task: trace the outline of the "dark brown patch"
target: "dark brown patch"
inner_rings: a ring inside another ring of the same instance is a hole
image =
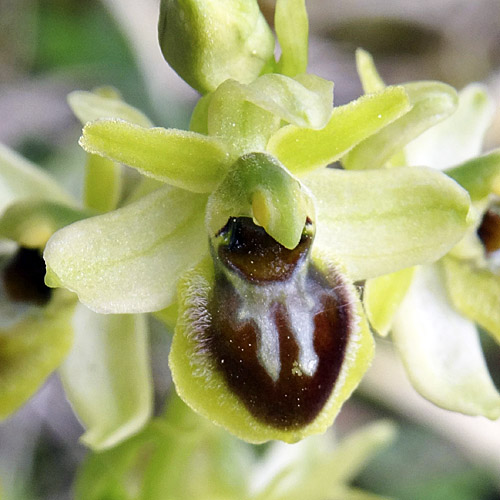
[[[51,289],[45,285],[44,280],[46,270],[44,261],[38,249],[30,249],[21,247],[7,264],[3,270],[2,275],[5,290],[9,299],[15,302],[24,302],[42,306],[47,304],[51,297]]]
[[[276,242],[273,238],[269,236],[263,228],[254,224],[252,219],[243,217],[231,218],[217,236],[225,237],[227,234],[227,243],[219,245],[218,252],[218,258],[226,267],[235,271],[248,280],[254,282],[261,282],[282,281],[289,278],[297,266],[305,257],[312,243],[313,237],[310,232],[304,231],[299,243],[294,249],[290,250]],[[311,223],[310,218],[306,222],[306,229]]]
[[[490,253],[494,252],[500,249],[500,215],[492,210],[488,210],[484,215],[480,225],[477,231],[478,235],[482,242],[487,252]]]
[[[258,361],[257,354],[257,338],[256,325],[249,321],[239,324],[237,316],[240,299],[236,290],[222,272],[217,273],[213,298],[209,306],[213,322],[208,332],[209,344],[217,364],[229,387],[257,419],[271,426],[284,429],[301,427],[313,421],[321,411],[332,392],[343,362],[351,324],[349,299],[343,291],[342,283],[331,281],[335,278],[323,276],[315,266],[309,265],[306,281],[306,291],[320,307],[315,317],[314,347],[320,361],[313,376],[293,373],[294,365],[298,360],[298,347],[289,326],[286,305],[276,303],[272,305],[273,318],[279,332],[281,369],[279,379],[275,383]]]

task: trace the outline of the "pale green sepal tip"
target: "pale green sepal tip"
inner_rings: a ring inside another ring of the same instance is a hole
[[[305,4],[305,0],[277,0],[275,11],[275,27],[276,33],[281,49],[281,56],[278,63],[277,71],[288,76],[294,76],[306,72],[308,61],[308,49],[309,25],[307,12]]]
[[[500,395],[490,377],[483,354],[477,330],[472,322],[461,316],[451,305],[448,300],[442,270],[439,265],[420,267],[416,272],[410,288],[396,315],[392,330],[393,339],[413,386],[423,396],[440,407],[469,415],[482,415],[490,419],[500,418]]]
[[[179,315],[169,357],[169,363],[177,393],[192,409],[213,422],[225,428],[241,439],[253,443],[261,443],[273,439],[294,443],[309,435],[323,433],[332,423],[342,405],[349,397],[370,365],[374,350],[373,340],[356,293],[353,287],[344,282],[350,295],[357,315],[346,351],[345,358],[333,391],[320,413],[311,423],[299,428],[280,429],[269,426],[256,419],[228,387],[225,380],[211,358],[209,350],[198,344],[199,328],[206,328],[207,313],[206,309],[214,282],[214,273],[212,260],[206,259],[183,277],[178,287]],[[322,272],[337,272],[336,267],[323,259],[320,254],[315,254],[312,259]]]
[[[456,110],[458,99],[456,91],[450,86],[439,82],[423,81],[407,83],[403,86],[408,95],[411,107],[407,112],[374,135],[372,135],[354,148],[342,161],[345,168],[350,170],[369,169],[377,169],[383,166],[396,154],[405,147],[408,143],[428,129],[443,120]],[[425,161],[422,165],[428,165]]]
[[[303,178],[302,182],[311,190],[315,201],[318,228],[315,244],[343,265],[348,275],[354,280],[372,278],[426,262],[432,262],[443,256],[463,237],[470,226],[470,199],[466,191],[444,174],[433,169],[418,167],[402,167],[393,169],[354,171],[335,169],[320,169]]]
[[[218,188],[210,195],[207,207],[207,225],[209,234],[213,236],[225,225],[230,217],[238,217],[242,216],[253,217],[257,224],[261,225],[270,236],[287,248],[294,248],[299,242],[303,231],[307,215],[314,219],[314,207],[309,195],[298,179],[293,176],[273,157],[264,153],[251,153],[239,158]]]
[[[159,38],[161,49],[166,60],[175,71],[190,85],[203,94],[213,91],[225,80],[234,79],[246,84],[257,78],[269,60],[273,58],[275,42],[274,37],[261,12],[256,0],[162,0],[160,5]]]
[[[415,269],[413,268],[407,268],[393,273],[384,275],[367,280],[364,287],[363,298],[363,304],[367,317],[372,328],[380,335],[384,337],[388,334],[392,325],[393,319],[411,283]]]
[[[73,323],[75,338],[71,351],[59,371],[66,395],[76,414],[86,429],[80,440],[93,450],[101,451],[115,446],[140,430],[150,418],[152,410],[152,384],[149,364],[147,318],[142,315],[99,315],[79,304],[75,312]]]
[[[94,311],[104,313],[116,313],[149,312],[162,309],[175,301],[177,281],[181,274],[199,261],[208,251],[204,221],[205,195],[198,195],[169,186],[157,190],[133,203],[112,212],[76,222],[56,232],[47,243],[44,254],[48,271],[46,280],[49,286],[63,286],[77,293],[81,301]]]
[[[212,191],[221,180],[228,166],[227,154],[223,145],[218,139],[187,131],[159,128],[145,128],[119,120],[97,120],[86,125],[79,143],[87,152],[99,155],[135,168],[144,174],[177,187],[200,193]]]
[[[152,127],[152,122],[140,111],[121,100],[118,94],[113,95],[109,91],[101,92],[98,88],[95,92],[79,91],[75,91],[70,93],[67,98],[70,106],[73,112],[82,123],[84,125],[88,122],[94,121],[98,119],[120,119],[145,127]]]
[[[267,150],[278,158],[292,173],[300,175],[325,166],[337,160],[343,156],[357,144],[386,126],[408,111],[410,104],[405,90],[401,87],[389,87],[380,93],[364,96],[344,106],[334,108],[331,116],[324,129],[314,130],[290,125],[282,128],[273,135],[268,143]]]
[[[496,150],[482,156],[475,158],[455,167],[445,170],[446,174],[451,177],[466,189],[471,197],[472,201],[481,201],[487,198],[491,193],[500,196],[500,150]]]
[[[475,267],[472,262],[460,260],[451,257],[447,257],[442,261],[445,274],[448,294],[455,308],[468,318],[477,323],[491,334],[500,345],[500,275],[493,273],[488,269]]]
[[[375,66],[372,56],[366,51],[358,47],[355,54],[357,71],[363,87],[364,93],[374,93],[383,90],[386,86],[379,74]]]

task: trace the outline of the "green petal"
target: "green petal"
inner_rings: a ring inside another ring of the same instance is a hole
[[[356,57],[356,63],[357,71],[361,81],[363,88],[365,94],[366,94],[382,91],[386,86],[379,74],[375,66],[372,56],[365,50],[358,48],[355,53]]]
[[[426,130],[450,115],[457,108],[457,94],[453,88],[440,82],[424,82],[407,83],[403,86],[410,100],[411,108],[408,112],[376,134],[369,137],[351,151],[342,160],[344,167],[351,170],[372,169],[380,168],[412,140]],[[423,165],[428,166],[428,162],[416,163],[412,160],[411,165]]]
[[[478,334],[473,324],[458,314],[448,302],[441,269],[437,267],[425,266],[417,271],[409,291],[398,312],[393,325],[393,338],[414,387],[420,394],[440,407],[470,415],[482,415],[492,419],[500,418],[500,397],[489,375],[480,344]]]
[[[153,128],[145,128],[118,120],[99,120],[88,124],[84,128],[80,144],[87,152],[100,155],[112,160],[127,164],[145,174],[172,185],[197,192],[211,192],[220,181],[228,167],[226,151],[218,140],[195,133],[173,129]]]
[[[492,120],[495,107],[493,101],[488,94],[485,87],[479,84],[470,84],[459,93],[458,108],[450,117],[417,138],[405,148],[410,165],[424,165],[441,169],[461,163],[480,154],[485,133]]]
[[[11,204],[0,218],[0,237],[6,238],[17,242],[20,246],[30,248],[43,248],[50,236],[57,230],[78,220],[86,218],[94,215],[92,212],[81,210],[58,203],[44,200],[36,200],[30,199],[17,202]]]
[[[112,95],[108,92],[104,94],[98,90],[96,92],[74,91],[68,95],[68,102],[73,112],[83,124],[103,118],[120,119],[147,128],[152,127],[152,123],[142,112],[126,103],[117,95]]]
[[[204,335],[210,326],[210,318],[207,308],[214,282],[213,264],[206,259],[202,264],[188,273],[179,285],[179,316],[169,358],[169,362],[177,392],[186,403],[198,412],[246,441],[257,443],[273,439],[294,442],[312,434],[322,433],[330,426],[341,406],[358,384],[369,364],[373,353],[373,341],[354,290],[344,283],[352,301],[353,310],[359,317],[346,348],[346,354],[333,390],[319,413],[314,420],[304,426],[276,427],[267,424],[256,418],[230,389],[210,350]],[[316,256],[314,261],[324,272],[336,272]]]
[[[363,303],[367,317],[373,329],[382,336],[386,336],[389,332],[394,317],[411,284],[414,272],[414,268],[407,268],[394,273],[383,275],[366,281],[363,294]]]
[[[277,0],[275,12],[275,28],[281,51],[281,56],[278,65],[278,71],[283,74],[292,77],[306,72],[308,61],[308,44],[309,26],[307,13],[305,5],[305,0]]]
[[[179,276],[198,261],[207,251],[207,240],[203,217],[206,197],[171,187],[158,190],[134,203],[113,212],[77,222],[58,231],[47,243],[44,256],[47,266],[46,282],[50,286],[63,286],[77,293],[81,301],[96,312],[115,313],[147,312],[162,309],[175,301],[176,285]]]
[[[220,185],[210,196],[207,208],[207,223],[210,235],[215,235],[227,222],[230,217],[251,216],[256,222],[263,227],[270,236],[287,248],[293,249],[299,242],[303,231],[307,216],[314,218],[312,201],[300,182],[289,174],[287,170],[273,157],[264,153],[253,153],[241,157],[236,163]]]
[[[489,195],[493,193],[500,196],[500,150],[496,150],[483,156],[475,158],[455,167],[446,170],[446,174],[450,176],[466,189],[471,197],[472,201],[481,201],[486,199]]]
[[[32,308],[29,314],[25,318],[9,328],[0,328],[0,420],[6,418],[23,404],[38,390],[45,380],[60,364],[70,348],[73,336],[71,321],[76,301],[66,291],[56,291],[48,306],[44,308]]]
[[[266,64],[273,56],[275,42],[271,31],[260,11],[257,0],[221,0],[208,2],[204,0],[162,0],[160,9],[159,38],[161,49],[166,60],[179,75],[191,86],[203,94],[214,90],[225,80],[234,79],[247,84],[257,78]]]
[[[304,174],[310,171],[327,165],[337,160],[357,144],[398,118],[409,110],[409,102],[405,90],[401,87],[390,87],[380,93],[364,96],[344,106],[334,108],[333,113],[327,125],[322,130],[313,130],[291,125],[281,128],[270,139],[267,149],[273,154],[294,174]]]
[[[443,260],[448,294],[455,308],[465,316],[478,324],[492,334],[496,341],[500,344],[500,276],[486,269],[479,269],[469,262],[448,257]]]
[[[336,261],[342,263],[349,276],[354,280],[366,279],[389,273],[424,262],[431,262],[439,258],[464,236],[469,224],[469,215],[470,200],[465,190],[442,173],[429,168],[404,167],[387,170],[347,171],[335,169],[322,169],[307,176],[303,181],[311,190],[316,200],[317,230],[316,243]]]
[[[24,198],[32,197],[40,199],[46,199],[72,205],[76,202],[59,186],[55,180],[36,166],[12,150],[1,144],[0,145],[0,213],[12,202]]]
[[[94,450],[103,450],[114,446],[140,430],[150,417],[152,409],[152,384],[149,365],[148,338],[146,317],[142,315],[104,315],[96,314],[80,304],[76,310],[73,322],[75,334],[74,344],[67,358],[59,370],[67,398],[87,431],[81,438],[82,442]]]

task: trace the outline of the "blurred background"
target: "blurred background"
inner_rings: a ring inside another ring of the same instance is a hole
[[[0,140],[51,172],[77,197],[81,194],[84,154],[77,144],[81,129],[66,103],[66,94],[75,89],[89,90],[99,85],[114,85],[127,102],[144,110],[158,126],[186,128],[197,96],[165,63],[158,48],[156,28],[159,0],[0,0]],[[488,133],[487,148],[500,147],[500,2],[496,0],[419,0],[307,0],[311,26],[310,71],[335,82],[335,104],[343,104],[363,93],[355,71],[354,50],[360,46],[371,52],[384,79],[390,84],[416,79],[438,79],[459,88],[473,81],[483,81],[497,102],[496,120]],[[410,387],[388,341],[379,342],[376,361],[358,392],[345,406],[334,427],[340,436],[382,416],[396,421],[400,432],[393,446],[376,455],[357,479],[355,485],[379,494],[403,500],[500,500],[500,425],[481,418],[463,417],[438,409],[420,398]],[[0,423],[0,476],[7,500],[69,499],[75,474],[87,450],[77,442],[81,429],[64,398],[57,375],[53,375],[33,399],[9,420]],[[151,320],[151,338],[158,411],[162,406],[170,385],[167,363],[169,335],[159,322]],[[482,339],[494,379],[500,388],[500,350],[486,336]],[[273,0],[261,0],[262,9],[272,24]]]

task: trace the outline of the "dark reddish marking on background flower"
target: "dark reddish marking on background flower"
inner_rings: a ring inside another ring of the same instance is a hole
[[[2,277],[5,290],[9,299],[15,302],[26,302],[41,306],[45,305],[50,301],[52,290],[45,285],[44,280],[46,270],[45,263],[41,254],[38,249],[31,249],[21,247],[2,270]]]
[[[487,252],[490,253],[494,252],[500,249],[500,215],[492,210],[488,210],[484,215],[481,223],[477,231],[478,235],[482,242]]]

